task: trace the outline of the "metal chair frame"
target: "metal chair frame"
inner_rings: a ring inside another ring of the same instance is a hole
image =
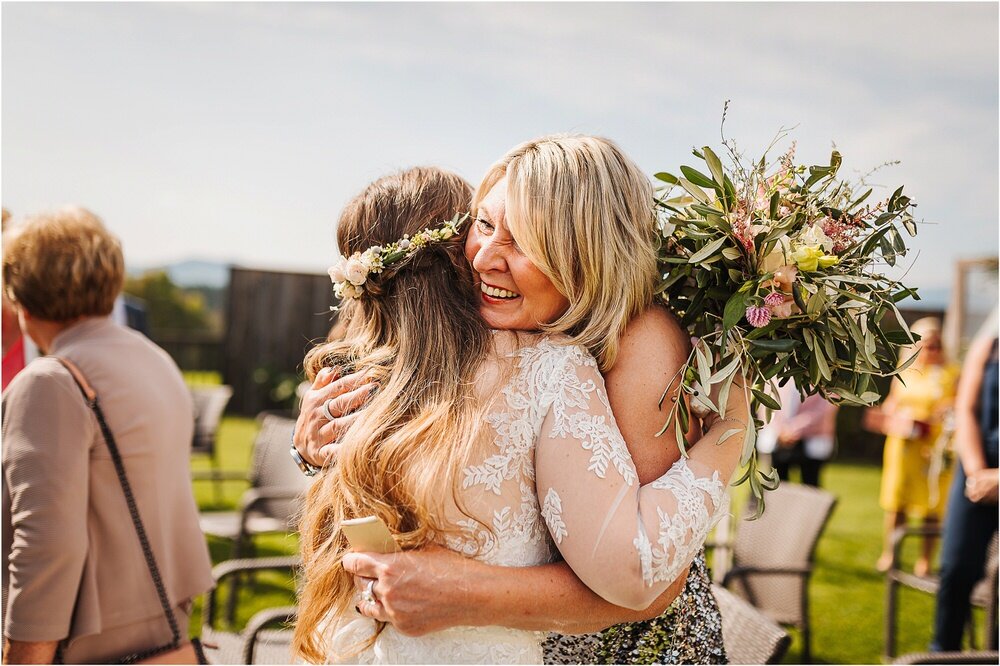
[[[262,571],[286,571],[293,576],[301,565],[301,558],[297,556],[283,556],[279,557],[229,560],[220,563],[213,568],[214,585],[205,595],[202,624],[202,639],[208,655],[223,659],[214,663],[228,663],[225,657],[230,656],[220,650],[221,642],[239,643],[239,651],[243,664],[254,664],[258,645],[265,630],[276,625],[287,625],[293,622],[297,616],[297,607],[287,606],[264,609],[253,615],[241,632],[222,631],[215,628],[218,611],[218,592],[223,582],[231,578],[234,589],[241,576]],[[235,588],[228,598],[232,599],[236,593]],[[291,654],[287,660],[281,663],[291,663]]]
[[[884,634],[885,638],[884,657],[889,660],[896,656],[898,634],[899,588],[905,586],[934,596],[939,589],[940,581],[936,575],[920,576],[900,569],[902,548],[907,539],[919,537],[942,537],[942,526],[938,525],[902,526],[896,529],[892,536],[892,561],[886,574],[886,608]],[[972,605],[986,609],[985,633],[987,650],[996,650],[998,646],[996,633],[998,597],[997,538],[994,534],[990,555],[987,559],[985,577],[974,589],[970,601]],[[971,647],[977,645],[975,624],[970,612],[967,628]],[[973,662],[950,662],[955,663],[977,663]],[[932,653],[936,655],[950,653]]]

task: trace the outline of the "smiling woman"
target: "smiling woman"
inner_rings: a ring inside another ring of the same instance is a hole
[[[470,230],[465,247],[466,253],[480,283],[480,312],[491,328],[513,330],[538,330],[558,318],[568,309],[569,301],[535,263],[526,256],[512,235],[506,220],[507,177],[498,181],[479,204],[474,225]]]
[[[655,437],[664,419],[657,402],[690,351],[687,336],[669,313],[653,304],[658,240],[650,182],[613,142],[598,137],[555,135],[519,144],[492,166],[473,198],[471,209],[475,221],[466,237],[465,256],[472,263],[479,312],[495,330],[542,331],[550,336],[517,336],[524,340],[546,340],[551,347],[586,349],[602,372],[593,375],[593,386],[605,385],[610,412],[589,423],[598,430],[607,424],[619,428],[634,464],[635,480],[644,487],[683,462],[673,440]],[[625,622],[598,636],[556,636],[546,645],[546,663],[716,663],[725,659],[721,636],[721,621],[700,550],[701,541],[695,537],[681,567],[664,575],[671,583],[653,603],[613,603],[593,592],[614,578],[604,574],[621,565],[660,558],[658,545],[634,558],[628,556],[585,583],[566,562],[530,566],[469,558],[441,547],[407,548],[388,563],[371,554],[346,553],[342,564],[371,595],[359,607],[362,615],[392,624],[393,631],[408,636],[421,636],[471,626],[582,634]],[[319,375],[303,399],[295,443],[304,458],[317,463],[334,454],[340,469],[347,443],[368,410],[344,416],[365,402],[364,390],[349,392],[364,372],[335,380],[330,372]],[[557,545],[564,534],[558,518],[579,501],[595,511],[595,494],[604,482],[603,446],[587,441],[582,448],[597,458],[598,476],[574,502],[564,494],[521,498],[508,513],[490,514],[489,527],[505,535],[509,525],[527,525],[517,513],[541,505]],[[692,446],[692,456],[720,454],[716,468],[723,483],[739,455],[714,444],[730,425],[747,421],[745,405],[733,405],[728,425],[705,423],[704,445]],[[524,395],[500,391],[509,404],[543,410],[544,395],[535,388]],[[486,420],[504,432],[541,432],[528,423],[508,423],[495,414]],[[531,467],[524,491],[543,483],[544,470]],[[518,369],[537,379],[553,372],[518,362]],[[610,533],[590,536],[589,549],[609,541]],[[699,441],[698,426],[693,423],[689,441]],[[475,485],[480,466],[467,467]],[[489,445],[503,449],[503,435]],[[533,464],[541,465],[546,457],[539,452]],[[570,455],[578,447],[566,446],[561,453]],[[508,462],[495,469],[514,470]]]

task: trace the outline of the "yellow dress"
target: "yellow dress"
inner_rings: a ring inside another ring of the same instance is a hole
[[[901,378],[905,384],[896,385],[890,398],[894,401],[893,414],[906,415],[913,419],[931,424],[928,434],[920,438],[907,438],[889,435],[885,440],[880,505],[886,512],[903,512],[918,517],[938,517],[942,515],[952,476],[951,466],[947,465],[932,479],[932,453],[942,430],[942,413],[953,402],[958,369],[950,366],[932,366],[918,369],[911,367],[902,373]]]

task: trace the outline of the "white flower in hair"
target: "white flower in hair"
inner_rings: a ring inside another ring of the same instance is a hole
[[[334,286],[334,293],[340,299],[359,298],[365,291],[364,286],[369,275],[382,273],[384,267],[408,259],[428,244],[450,240],[459,232],[461,225],[468,219],[467,215],[457,215],[437,228],[426,228],[411,237],[407,235],[398,241],[385,246],[375,245],[362,252],[356,252],[347,259],[342,259],[335,265],[327,269]]]
[[[369,269],[362,260],[360,254],[355,254],[347,261],[344,270],[345,277],[348,282],[356,286],[361,286],[366,282]]]

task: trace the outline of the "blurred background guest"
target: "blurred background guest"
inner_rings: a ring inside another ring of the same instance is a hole
[[[886,571],[892,563],[891,537],[894,530],[905,523],[908,514],[923,520],[926,526],[939,522],[952,471],[933,464],[935,448],[952,405],[957,377],[956,369],[948,365],[943,352],[940,321],[932,316],[915,321],[910,329],[922,338],[912,347],[912,354],[901,354],[901,363],[916,354],[916,360],[895,379],[888,397],[872,419],[868,420],[869,425],[885,434],[880,502],[885,514],[883,551],[877,563],[878,571]],[[925,537],[921,553],[914,564],[914,574],[925,575],[929,572],[935,541],[933,537]]]
[[[961,649],[961,638],[970,610],[970,595],[975,584],[983,575],[989,541],[998,530],[998,418],[998,397],[1000,369],[998,362],[997,311],[993,311],[984,328],[974,341],[965,359],[955,401],[955,449],[958,456],[958,463],[950,493],[943,535],[940,580],[936,606],[934,636],[931,649],[935,651],[956,651]],[[986,629],[996,633],[996,625]]]
[[[803,484],[819,487],[820,483],[820,472],[823,465],[834,454],[836,419],[838,408],[819,395],[808,396],[803,402],[793,382],[789,382],[779,389],[779,396],[782,408],[774,412],[771,420],[760,432],[758,438],[758,448],[760,452],[770,454],[772,466],[776,469],[781,480],[789,481],[789,469],[794,466],[799,467]]]
[[[22,329],[46,355],[24,368],[4,391],[2,408],[3,506],[3,605],[6,663],[112,663],[127,655],[169,644],[171,633],[124,498],[121,485],[96,418],[71,375],[55,357],[73,362],[95,389],[117,446],[179,627],[187,627],[191,598],[211,586],[210,562],[188,476],[193,424],[193,402],[177,367],[168,355],[140,334],[112,322],[110,316],[124,279],[124,261],[120,244],[93,214],[77,207],[27,219],[3,240],[3,286],[19,317]]]
[[[13,305],[7,298],[5,293],[0,293],[2,301],[2,331],[0,335],[2,342],[2,389],[6,388],[12,378],[25,367],[28,362],[37,357],[37,348],[31,340],[22,334],[19,326],[17,313]],[[2,227],[5,237],[8,230],[11,215],[5,207],[2,211]]]

